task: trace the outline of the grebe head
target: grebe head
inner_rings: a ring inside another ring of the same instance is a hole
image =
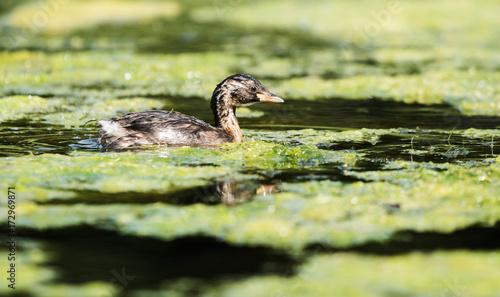
[[[221,127],[231,135],[234,142],[241,142],[242,138],[241,131],[238,124],[235,113],[236,107],[250,105],[259,102],[267,102],[280,103],[285,101],[268,91],[255,79],[249,76],[242,74],[237,74],[228,77],[219,84],[218,84],[213,93],[211,102],[211,106],[214,116],[215,126]]]
[[[243,106],[247,106],[259,102],[265,102],[280,103],[284,102],[281,98],[266,90],[259,81],[250,76],[242,74],[237,74],[228,77],[217,86],[216,90],[219,89],[223,92],[229,95],[227,99],[230,106],[234,107]]]

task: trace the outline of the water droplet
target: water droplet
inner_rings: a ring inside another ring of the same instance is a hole
[[[132,76],[131,75],[130,73],[125,73],[124,76],[126,80],[130,80]]]

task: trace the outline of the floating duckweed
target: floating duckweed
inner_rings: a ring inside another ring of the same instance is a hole
[[[450,165],[448,170],[438,172],[425,168],[366,173],[358,172],[350,173],[357,176],[378,181],[344,184],[328,181],[281,185],[282,193],[274,194],[269,198],[262,198],[234,209],[224,206],[196,205],[183,207],[183,211],[179,213],[179,207],[159,204],[140,207],[113,204],[96,206],[86,205],[68,206],[24,205],[25,216],[19,222],[19,227],[40,228],[59,228],[95,222],[100,220],[119,221],[119,226],[107,226],[123,233],[155,237],[169,240],[178,237],[200,234],[216,237],[232,243],[252,245],[264,245],[279,248],[298,250],[316,242],[333,247],[347,247],[373,241],[386,242],[398,230],[430,231],[446,233],[480,223],[495,222],[499,220],[500,200],[483,199],[477,204],[477,197],[491,197],[496,194],[497,182],[500,178],[500,167],[495,163],[486,168],[472,168],[466,169]],[[66,165],[67,174],[60,183],[66,184],[68,188],[93,190],[102,186],[100,180],[114,182],[116,187],[108,190],[121,192],[119,185],[127,183],[126,190],[164,192],[203,184],[207,177],[226,173],[221,167],[215,172],[213,167],[182,168],[148,162],[141,156],[121,155],[133,159],[124,163],[116,156],[91,157],[96,161],[104,164],[97,167],[95,173],[81,173],[87,167],[75,169],[81,164]],[[16,172],[2,178],[5,182],[15,185],[26,199],[43,199],[43,197],[31,197],[25,188],[52,187],[49,182],[40,180],[34,177],[44,173],[37,169],[23,168],[34,172],[15,183]],[[163,180],[172,178],[172,173],[176,174],[176,185],[163,182],[145,187],[137,176],[146,177],[150,174]],[[122,182],[112,173],[118,170],[134,177]],[[133,220],[118,219],[122,213],[129,213],[137,218]],[[53,164],[60,156],[41,159]],[[480,181],[478,177],[488,173],[487,181]],[[78,161],[78,157],[63,157],[68,161],[73,158]],[[281,240],[270,240],[277,235]],[[51,172],[59,170],[57,165]],[[135,163],[140,160],[146,165]],[[274,211],[268,211],[271,204]],[[78,179],[72,172],[78,173]],[[168,171],[168,175],[160,174]]]
[[[40,121],[48,122],[54,124],[69,126],[81,126],[89,120],[96,119],[107,119],[127,113],[147,110],[160,109],[168,102],[155,99],[141,98],[133,98],[113,99],[99,100],[95,98],[91,98],[79,103],[79,105],[68,105],[65,110],[44,115],[39,117]]]
[[[28,30],[33,34],[41,32],[55,34],[71,32],[77,29],[85,28],[91,25],[96,26],[102,24],[113,23],[142,22],[159,17],[176,17],[180,12],[180,5],[175,2],[149,3],[147,2],[123,1],[119,2],[113,1],[87,1],[83,2],[75,1],[54,1],[45,3],[28,3],[17,7],[9,16],[7,20],[10,25]],[[96,14],[96,10],[102,13]]]
[[[112,58],[109,54],[98,52],[71,53],[71,59],[65,59],[67,52],[53,54],[21,51],[22,52],[0,52],[0,62],[9,68],[7,72],[4,67],[0,72],[0,95],[15,93],[49,94],[54,96],[84,99],[91,97],[98,99],[177,95],[175,96],[190,97],[195,96],[209,99],[215,85],[232,72],[230,68],[235,66],[248,64],[248,60],[237,56],[218,53],[193,53],[154,55],[134,54],[127,52],[114,51]],[[200,75],[191,79],[188,74],[194,70],[202,74],[210,73],[210,75]],[[30,70],[24,67],[24,62],[28,58],[32,63]],[[129,73],[133,80],[127,80],[123,73]]]
[[[186,167],[169,165],[163,158],[131,153],[115,154],[93,154],[79,153],[73,156],[53,155],[48,154],[44,155],[20,157],[15,159],[0,159],[3,168],[0,172],[2,179],[2,184],[6,186],[14,186],[22,192],[25,201],[33,200],[44,201],[55,199],[70,199],[82,191],[102,193],[144,192],[159,193],[167,193],[197,186],[206,185],[211,178],[219,177],[231,172],[228,168],[218,167]],[[44,176],[51,176],[51,178],[44,178]]]
[[[63,99],[45,99],[41,97],[37,96],[20,96],[12,96],[8,97],[0,98],[0,103],[2,104],[2,108],[0,111],[0,121],[13,120],[22,118],[27,117],[35,117],[55,112],[63,103]]]
[[[239,144],[227,144],[223,145],[221,150],[213,150],[207,151],[197,148],[184,148],[169,150],[167,155],[170,161],[180,164],[190,163],[209,164],[220,164],[228,166],[241,166],[249,168],[273,168],[277,169],[282,168],[296,168],[312,166],[328,163],[342,163],[355,164],[358,154],[351,152],[340,152],[320,150],[316,147],[311,145],[295,146],[290,146],[253,140],[248,140]]]
[[[429,254],[415,253],[387,257],[345,253],[336,253],[329,255],[316,254],[305,264],[300,268],[297,274],[289,277],[271,276],[258,276],[248,279],[232,283],[228,286],[213,288],[201,294],[206,297],[222,296],[263,296],[271,292],[285,296],[303,296],[304,292],[317,296],[385,296],[389,295],[410,296],[433,296],[474,293],[475,296],[489,297],[494,295],[500,289],[500,285],[496,281],[500,274],[491,262],[496,263],[500,257],[499,252],[481,252],[454,251],[450,252],[437,252]],[[411,266],[413,271],[422,271],[419,275],[404,273]],[[319,253],[324,250],[319,248]]]

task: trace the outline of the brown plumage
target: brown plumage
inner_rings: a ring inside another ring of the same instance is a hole
[[[235,113],[235,107],[244,106],[259,102],[268,102],[281,103],[283,100],[265,89],[257,80],[252,77],[241,74],[237,74],[228,77],[217,86],[212,94],[211,107],[214,114],[215,124],[213,125],[194,117],[171,111],[156,110],[131,113],[106,121],[98,120],[101,127],[99,141],[102,147],[109,149],[119,149],[134,146],[158,144],[176,146],[182,145],[193,146],[213,145],[230,142],[242,142],[242,134]]]

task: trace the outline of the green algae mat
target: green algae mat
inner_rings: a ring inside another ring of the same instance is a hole
[[[349,296],[498,296],[500,291],[500,41],[497,37],[499,2],[491,0],[469,1],[277,1],[52,1],[5,1],[0,4],[0,181],[4,196],[1,200],[1,296]],[[108,118],[130,112],[156,109],[173,110],[213,122],[209,99],[217,83],[234,72],[252,75],[286,102],[278,106],[262,105],[241,108],[237,111],[245,142],[214,147],[150,147],[120,151],[102,151],[97,147],[98,127],[88,120]]]

